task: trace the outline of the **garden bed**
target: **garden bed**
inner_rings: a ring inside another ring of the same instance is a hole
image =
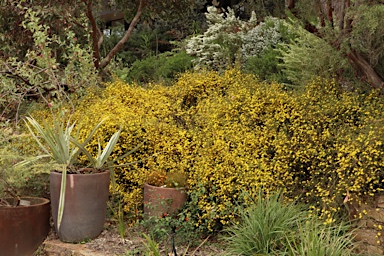
[[[90,255],[95,256],[104,255],[102,256],[129,255],[142,255],[146,250],[145,243],[145,239],[142,235],[143,231],[138,227],[134,227],[127,230],[127,234],[124,238],[120,238],[117,228],[111,225],[107,225],[103,232],[96,239],[82,243],[74,244],[61,242],[55,232],[51,231],[44,243],[35,254],[35,256],[57,256],[55,255],[68,256],[74,255],[81,256],[85,256]],[[208,239],[196,241],[197,246],[190,246],[186,245],[176,246],[176,249],[179,255],[187,255],[202,256],[217,255],[223,252],[221,244],[217,239],[208,237]],[[168,255],[171,251],[172,248],[170,239],[159,246],[161,256],[162,255]]]

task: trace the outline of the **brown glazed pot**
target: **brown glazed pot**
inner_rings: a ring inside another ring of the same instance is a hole
[[[185,188],[168,188],[158,187],[146,184],[144,186],[144,216],[147,218],[151,216],[162,217],[166,215],[174,213],[181,208],[186,201],[187,197],[186,193]]]
[[[50,211],[49,200],[44,198],[30,197],[22,197],[21,199],[30,202],[30,206],[4,207],[0,207],[0,256],[17,256],[32,255],[44,241],[50,230]],[[5,199],[13,205],[14,199]]]
[[[60,229],[57,228],[57,219],[61,181],[62,174],[54,171],[50,175],[50,188],[52,213],[55,229],[60,238],[64,242],[79,242],[95,238],[102,232],[106,217],[107,203],[109,196],[110,172],[106,171],[100,173],[86,174],[67,174],[66,183],[66,190],[64,207],[64,211],[61,224]]]

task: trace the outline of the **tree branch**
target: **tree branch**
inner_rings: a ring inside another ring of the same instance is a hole
[[[33,86],[30,82],[30,81],[26,79],[19,74],[14,72],[7,64],[8,63],[2,62],[3,66],[8,70],[6,71],[4,71],[0,70],[0,74],[4,74],[4,75],[9,77],[9,76],[17,78],[21,80],[22,82],[31,87],[33,87]],[[28,64],[28,62],[24,62],[27,64]]]
[[[102,37],[102,35],[99,29],[97,26],[95,19],[92,12],[93,8],[92,4],[92,0],[84,0],[84,2],[87,6],[87,10],[86,14],[91,24],[92,28],[91,36],[92,36],[93,49],[94,65],[96,69],[99,69],[100,58],[99,47],[99,40],[98,36],[101,34]]]
[[[345,28],[346,32],[350,32],[352,28],[352,18],[351,20],[350,18],[346,20]],[[346,0],[345,9],[349,9],[350,7],[350,0]]]
[[[293,10],[295,7],[295,0],[287,0],[287,7],[293,14]]]
[[[382,79],[371,66],[360,54],[352,50],[351,51],[348,55],[348,59],[355,65],[358,67],[358,68],[363,74],[367,79],[371,86],[375,88],[384,88],[384,83]]]
[[[103,38],[103,34],[99,28],[100,27],[97,27],[97,31],[99,38],[97,46],[98,49],[100,49],[103,42],[104,36]]]
[[[140,1],[137,12],[136,13],[130,24],[128,29],[123,37],[114,47],[101,62],[99,66],[100,69],[104,69],[110,62],[114,55],[121,49],[124,44],[129,38],[131,36],[132,32],[138,21],[142,13],[144,2],[144,0],[140,0]]]
[[[339,30],[341,33],[344,29],[345,12],[345,10],[346,0],[342,0],[341,3],[340,17],[339,24]]]
[[[333,16],[333,13],[332,0],[328,0],[326,4],[328,5],[326,5],[327,7],[327,16],[328,20],[330,23],[333,29],[334,25]]]

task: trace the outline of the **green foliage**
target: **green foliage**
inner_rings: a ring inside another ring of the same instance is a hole
[[[190,222],[188,218],[186,217],[184,212],[180,212],[182,213],[164,216],[161,218],[152,216],[144,220],[140,221],[140,225],[144,227],[146,231],[151,237],[155,241],[162,243],[166,243],[173,239],[175,244],[178,245],[180,244],[192,246],[197,246],[196,241],[202,235],[195,231],[194,223]]]
[[[62,40],[66,40],[66,31],[69,27],[76,34],[73,36],[79,39],[79,44],[84,45],[87,38],[87,32],[83,30],[84,22],[84,16],[82,12],[85,6],[83,2],[78,0],[71,0],[67,1],[59,0],[37,0],[32,3],[26,1],[4,0],[0,2],[0,47],[1,51],[0,55],[6,58],[13,57],[23,60],[28,50],[33,49],[36,45],[33,37],[33,33],[22,24],[25,19],[25,12],[28,8],[35,13],[39,20],[39,24],[49,26],[49,34],[59,37]],[[65,46],[56,44],[55,47],[55,54],[58,60],[65,51]]]
[[[149,256],[160,256],[160,253],[159,246],[149,235],[143,234],[145,241],[143,242],[147,250],[144,255]]]
[[[153,81],[157,81],[168,82],[172,81],[180,73],[182,73],[192,68],[192,62],[193,58],[182,51],[177,53],[165,53],[154,56],[149,57],[142,60],[138,60],[134,62],[127,73],[121,76],[125,81],[132,82],[145,83]]]
[[[113,151],[119,139],[121,131],[119,130],[113,134],[104,149],[102,151],[100,143],[98,143],[98,149],[97,153],[95,157],[91,155],[91,154],[85,147],[87,143],[88,142],[81,143],[76,139],[71,138],[71,142],[85,155],[86,155],[90,163],[91,168],[93,168],[97,170],[103,170],[107,168],[113,167],[111,161],[107,161]],[[99,126],[103,122],[100,122],[95,128],[93,131],[96,131]],[[93,133],[87,138],[91,138]],[[122,159],[124,156],[123,154]]]
[[[183,0],[175,2],[176,1],[161,1],[149,0],[143,3],[143,12],[141,18],[143,20],[146,22],[156,19],[174,19],[185,20],[185,17],[193,11],[201,9],[204,2],[200,0],[196,1],[191,1]],[[140,2],[139,0],[128,1],[122,0],[117,0],[111,3],[112,7],[123,12],[127,21],[130,22],[136,13],[138,9]]]
[[[126,235],[127,230],[127,226],[125,222],[124,213],[123,209],[122,208],[122,200],[115,194],[117,193],[113,193],[112,197],[108,204],[108,207],[110,211],[111,215],[110,219],[116,223],[117,228],[120,238],[124,239]]]
[[[20,106],[25,105],[31,99],[39,99],[48,105],[52,105],[56,100],[63,101],[69,98],[68,94],[75,92],[80,96],[84,91],[84,87],[96,85],[98,80],[96,72],[93,66],[93,60],[91,48],[86,45],[82,45],[77,41],[76,34],[70,26],[66,27],[58,34],[53,33],[52,27],[42,21],[41,13],[45,13],[38,9],[24,7],[20,2],[17,6],[17,13],[23,17],[21,24],[25,32],[30,36],[30,41],[34,43],[27,48],[24,56],[9,55],[0,57],[0,81],[2,85],[0,89],[0,116],[7,118],[18,118]],[[84,17],[80,20],[84,22]]]
[[[383,4],[372,5],[370,4],[362,4],[351,9],[346,18],[353,18],[351,35],[348,41],[351,45],[352,48],[364,54],[371,65],[376,68],[381,65],[384,65],[383,59],[384,55],[384,49],[383,45],[384,41],[384,29],[382,25],[382,18],[384,14],[384,8]],[[381,74],[383,74],[383,70],[381,70]]]
[[[287,239],[287,245],[286,245],[288,253],[284,255],[299,256],[328,256],[326,255],[344,256],[355,255],[354,248],[355,250],[353,230],[351,230],[351,225],[342,221],[328,225],[321,223],[317,217],[313,217],[304,222],[297,222],[296,233],[286,237]]]
[[[267,17],[265,21],[260,23],[256,26],[248,31],[249,32],[242,36],[242,52],[243,58],[247,59],[248,57],[253,56],[262,56],[265,50],[272,47],[275,48],[282,40],[282,35],[279,30],[283,30],[286,26],[283,21],[272,17]]]
[[[120,81],[109,83],[104,91],[97,93],[90,92],[78,105],[73,117],[81,124],[80,138],[85,138],[99,119],[109,116],[95,138],[89,143],[89,147],[96,156],[98,142],[103,147],[108,143],[107,138],[116,131],[116,127],[121,127],[120,142],[111,156],[114,160],[145,140],[143,146],[125,158],[118,160],[118,164],[135,163],[131,165],[115,168],[116,188],[124,202],[124,210],[133,218],[141,215],[143,201],[141,188],[150,172],[160,170],[170,173],[185,172],[188,176],[188,199],[184,215],[198,231],[217,231],[230,224],[243,209],[253,204],[252,198],[257,197],[259,188],[263,187],[265,195],[279,189],[286,198],[309,204],[311,213],[324,217],[327,222],[332,223],[334,214],[342,212],[344,198],[349,192],[351,202],[357,202],[365,195],[373,195],[383,190],[384,143],[383,118],[382,110],[384,102],[377,92],[362,95],[343,91],[333,81],[316,80],[299,90],[287,91],[284,86],[276,83],[261,83],[251,75],[247,75],[235,70],[229,70],[220,75],[209,71],[182,74],[172,86],[148,84],[146,88]],[[36,117],[45,113],[34,113]]]
[[[282,62],[280,58],[281,57],[281,53],[275,49],[271,48],[265,50],[261,56],[254,56],[249,58],[246,63],[244,67],[244,71],[248,73],[256,75],[260,80],[275,81],[281,83],[285,83],[289,82],[282,70],[281,63]]]
[[[37,159],[46,158],[50,158],[58,163],[56,164],[62,165],[65,170],[68,167],[74,166],[75,162],[79,153],[79,149],[75,146],[73,146],[70,139],[75,123],[70,124],[70,121],[62,123],[58,121],[54,122],[54,127],[52,128],[47,124],[41,125],[32,117],[26,117],[26,124],[31,134],[41,148],[45,154],[37,156]],[[37,133],[30,127],[32,126],[37,132]],[[40,140],[42,137],[43,143]]]
[[[204,34],[194,36],[186,40],[186,50],[188,54],[198,57],[194,61],[195,69],[204,68],[215,70],[224,70],[228,67],[232,67],[238,65],[247,72],[257,75],[259,79],[271,81],[288,82],[280,66],[282,53],[283,52],[275,50],[282,48],[281,45],[288,43],[296,37],[295,30],[283,20],[272,17],[266,17],[264,21],[257,23],[254,13],[248,21],[243,21],[236,17],[234,11],[230,9],[227,13],[218,13],[215,8],[210,8],[206,14],[208,22],[209,28]]]
[[[279,17],[283,16],[285,12],[285,2],[281,0],[276,1],[274,0],[250,0],[244,1],[245,0],[241,1],[240,6],[244,6],[242,11],[246,13],[247,16],[251,16],[251,11],[254,11],[256,13],[256,17],[260,20],[261,20],[268,16]]]
[[[122,49],[118,52],[116,54],[115,58],[121,60],[125,64],[129,66],[137,60],[140,60],[154,55],[158,51],[158,47],[157,42],[161,40],[164,41],[168,39],[156,29],[152,29],[147,25],[142,25],[138,24],[137,29],[132,32],[129,40],[125,43]],[[122,36],[125,32],[125,28],[123,24],[119,24],[108,29],[104,35],[104,40],[101,49],[101,56],[105,57],[121,39]],[[113,67],[109,69],[113,71]]]
[[[98,169],[102,169],[118,140],[121,131],[116,132],[111,138],[104,150],[102,151],[99,143],[98,147],[97,155],[94,159],[85,148],[92,137],[104,121],[104,119],[96,125],[81,144],[78,139],[79,131],[79,127],[75,135],[72,134],[76,123],[68,119],[67,122],[62,122],[60,117],[53,117],[54,122],[54,126],[50,127],[45,121],[42,125],[32,117],[26,117],[26,125],[31,134],[42,150],[44,154],[37,156],[36,160],[44,158],[49,158],[54,161],[59,165],[61,170],[67,170],[77,172],[76,168],[78,157],[81,152],[86,155],[94,168]],[[29,161],[19,163],[21,166]]]
[[[26,196],[49,197],[49,172],[51,165],[42,163],[43,164],[32,166],[28,166],[21,168],[16,168],[15,164],[20,161],[29,159],[29,157],[24,154],[34,148],[29,146],[30,142],[29,136],[18,129],[8,122],[3,122],[0,126],[0,198],[13,195],[22,196]]]
[[[282,83],[290,82],[282,71],[282,51],[283,45],[289,43],[297,37],[296,33],[288,23],[282,20],[271,17],[266,17],[265,21],[260,23],[243,36],[242,54],[243,64],[243,70],[249,73],[254,74],[261,80],[272,81],[276,81]]]
[[[304,207],[293,203],[284,203],[279,193],[275,193],[264,199],[261,194],[253,206],[242,212],[239,221],[225,230],[226,234],[222,239],[227,242],[226,254],[229,255],[298,255],[324,256],[331,255],[352,255],[353,248],[353,235],[348,224],[341,222],[336,224],[326,225],[321,222],[317,216],[309,217]]]
[[[166,186],[166,187],[173,188],[182,187],[186,187],[187,185],[187,178],[185,173],[177,172],[172,172],[167,175]]]
[[[279,66],[289,81],[295,85],[305,85],[317,77],[331,78],[341,70],[350,68],[346,58],[333,48],[325,41],[321,39],[297,25],[296,30],[298,37],[293,41],[285,45],[280,51],[282,55],[282,61]]]
[[[112,32],[112,36],[106,36],[105,42],[102,46],[101,56],[105,56],[108,54],[113,53],[112,49],[116,46],[121,47],[120,52],[117,53],[117,58],[123,60],[125,64],[129,66],[136,60],[141,60],[148,57],[173,50],[172,41],[178,41],[187,36],[192,29],[193,25],[191,25],[190,20],[195,20],[193,24],[197,24],[199,14],[198,10],[203,8],[204,1],[200,0],[196,1],[152,1],[136,1],[112,1],[107,3],[112,9],[120,11],[124,14],[125,24],[134,24],[131,22],[137,22],[137,17],[139,17],[138,24],[134,26],[134,30],[130,31],[122,28],[109,28]],[[126,41],[123,46],[122,41]],[[103,60],[108,62],[107,58]],[[125,35],[129,37],[122,37]]]
[[[286,237],[290,237],[295,235],[297,231],[297,226],[306,221],[307,215],[303,207],[298,206],[294,203],[284,203],[279,193],[275,193],[266,198],[260,193],[255,203],[255,205],[241,213],[240,219],[238,223],[231,226],[224,230],[227,235],[223,238],[228,244],[227,255],[266,255],[277,254],[278,251],[284,251]]]
[[[320,2],[316,0],[295,1],[295,8],[291,10],[294,16],[299,19],[303,27],[323,40],[324,49],[318,48],[316,42],[312,51],[316,55],[311,55],[310,59],[315,61],[315,67],[321,71],[319,60],[323,62],[324,67],[329,70],[328,73],[335,76],[349,87],[352,87],[354,80],[364,80],[369,83],[372,87],[381,87],[381,83],[383,71],[383,63],[382,58],[384,51],[382,46],[384,42],[383,31],[381,24],[382,17],[384,13],[382,1],[351,1],[349,5],[342,1],[335,0],[324,2]],[[300,59],[302,59],[309,63],[302,55]],[[347,57],[352,65],[346,62]],[[354,59],[355,54],[360,60]],[[308,54],[312,54],[308,48]],[[303,46],[305,49],[309,46]],[[297,64],[291,63],[297,67]],[[291,54],[295,54],[294,50]]]

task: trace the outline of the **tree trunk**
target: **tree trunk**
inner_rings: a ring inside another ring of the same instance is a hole
[[[354,66],[358,68],[361,73],[365,76],[372,87],[377,88],[382,88],[384,87],[384,83],[382,79],[371,66],[360,54],[352,50],[348,55],[348,60],[354,64]]]
[[[99,32],[99,28],[98,28],[92,12],[93,8],[92,4],[92,0],[87,1],[89,2],[85,1],[83,2],[86,4],[87,8],[86,14],[91,24],[92,28],[91,37],[92,35],[93,51],[93,57],[94,65],[96,69],[99,69],[100,57],[99,49],[99,45],[98,45],[100,33],[97,32]]]
[[[350,32],[352,28],[352,19],[348,18],[346,21],[345,27],[345,31],[348,32]],[[350,0],[346,0],[345,3],[345,9],[344,11],[349,8],[350,8]]]
[[[295,7],[295,0],[287,0],[287,8],[292,12]]]
[[[344,30],[344,26],[345,10],[346,0],[342,0],[341,3],[340,15],[339,24],[339,31],[343,31]]]

